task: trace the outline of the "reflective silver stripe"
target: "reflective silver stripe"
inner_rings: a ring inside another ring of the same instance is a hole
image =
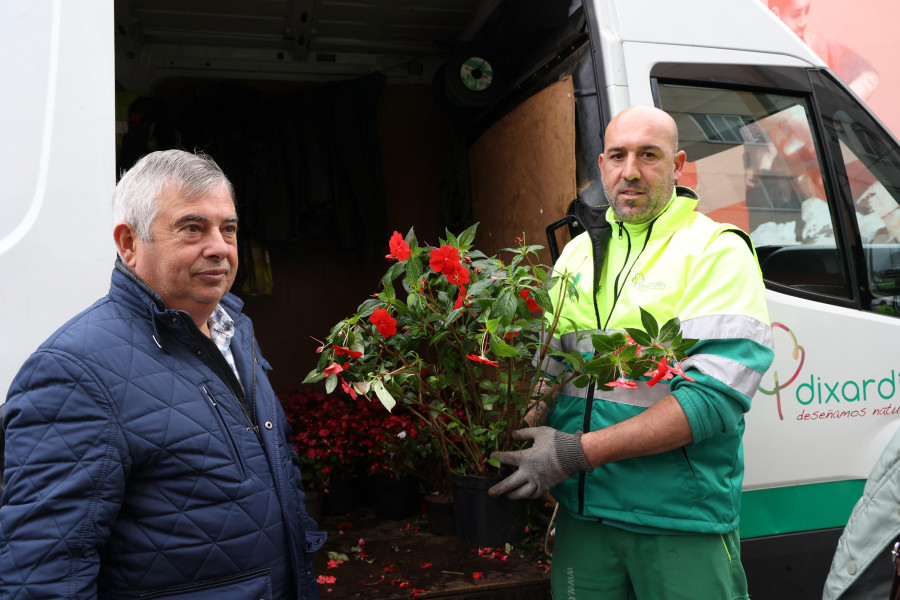
[[[681,323],[681,330],[683,338],[708,339],[745,339],[753,341],[773,349],[773,342],[770,328],[768,324],[752,317],[741,315],[713,315],[689,319]]]
[[[687,358],[681,362],[683,370],[694,369],[715,379],[749,397],[754,396],[763,374],[734,360],[718,356],[706,354],[699,354]]]
[[[610,391],[595,390],[594,399],[632,406],[647,407],[651,406],[671,393],[669,384],[662,382],[653,387],[648,387],[645,382],[638,382],[636,389],[630,389],[614,388]],[[560,389],[560,393],[571,396],[581,398],[586,398],[587,387],[579,388],[570,382]]]
[[[585,332],[574,332],[551,338],[549,346],[551,350],[559,352],[567,352],[578,351],[585,353],[594,354],[595,351],[591,339],[591,334],[602,333],[598,330],[590,330]],[[556,376],[562,373],[566,370],[564,363],[551,357],[546,357],[541,370],[549,376]],[[538,356],[536,355],[533,362],[536,365],[538,361]]]
[[[576,350],[593,354],[595,352],[592,341],[591,336],[595,334],[601,334],[605,332],[598,330],[586,330],[588,331],[574,332],[564,334],[559,338],[560,342],[560,347],[563,351],[568,352]]]

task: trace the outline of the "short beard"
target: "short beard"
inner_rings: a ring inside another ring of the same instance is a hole
[[[637,213],[628,213],[622,209],[621,204],[616,200],[615,191],[608,186],[606,182],[602,182],[605,194],[617,219],[623,223],[636,224],[644,223],[653,219],[664,209],[671,197],[675,186],[674,173],[670,173],[661,185],[655,186],[650,189],[647,204]]]

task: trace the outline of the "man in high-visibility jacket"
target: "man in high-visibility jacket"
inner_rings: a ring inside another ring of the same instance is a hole
[[[677,125],[667,113],[653,107],[635,106],[617,115],[606,128],[604,153],[599,158],[602,180],[610,206],[606,216],[613,229],[602,265],[595,265],[591,239],[587,232],[569,242],[554,267],[555,273],[573,273],[580,292],[553,309],[563,316],[551,344],[564,351],[590,350],[590,332],[641,328],[641,306],[662,322],[678,316],[684,337],[699,339],[681,365],[686,374],[650,387],[640,382],[635,390],[616,387],[610,392],[567,385],[560,389],[545,425],[518,431],[517,438],[534,442],[528,449],[498,454],[502,462],[518,466],[516,472],[492,488],[491,494],[535,499],[549,490],[560,503],[552,566],[553,598],[734,600],[747,597],[746,577],[740,562],[738,523],[743,472],[743,416],[774,354],[761,273],[749,237],[735,227],[716,223],[696,211],[697,197],[690,189],[676,186],[687,156],[677,149]],[[565,363],[549,360],[542,369],[550,380],[566,371]],[[601,269],[595,290],[594,268]]]

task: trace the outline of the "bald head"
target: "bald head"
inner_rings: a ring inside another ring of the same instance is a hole
[[[653,106],[637,105],[625,109],[614,117],[606,129],[605,138],[606,145],[608,148],[610,136],[620,136],[622,131],[637,129],[646,130],[647,134],[655,139],[661,144],[667,146],[673,155],[678,149],[678,133],[677,126],[673,118],[666,112]]]
[[[678,135],[676,123],[670,115],[655,107],[639,105],[627,109],[618,114],[607,126],[605,134],[605,152],[598,157],[604,189],[608,200],[618,220],[628,223],[643,223],[655,218],[665,207],[672,195],[676,182],[680,177],[686,157],[684,151],[678,151]]]

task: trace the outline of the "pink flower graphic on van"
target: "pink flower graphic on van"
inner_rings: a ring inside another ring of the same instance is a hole
[[[780,392],[796,380],[802,369],[805,359],[805,349],[799,344],[795,335],[788,327],[778,322],[773,322],[771,326],[773,331],[777,328],[781,329],[788,333],[793,344],[792,357],[797,363],[796,369],[787,381],[783,383],[780,382],[779,373],[777,369],[773,368],[771,372],[774,379],[774,385],[772,389],[768,390],[759,385],[758,391],[766,395],[776,395],[778,415],[780,420],[784,420],[781,403]]]

